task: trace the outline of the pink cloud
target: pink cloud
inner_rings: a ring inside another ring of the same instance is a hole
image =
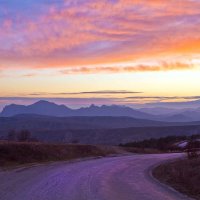
[[[103,64],[150,58],[155,59],[160,56],[170,56],[183,55],[187,57],[200,52],[200,39],[199,35],[200,29],[200,1],[178,0],[178,4],[171,0],[167,1],[157,0],[140,0],[120,0],[114,3],[106,0],[98,1],[87,0],[82,3],[78,0],[72,2],[68,7],[69,1],[65,1],[64,5],[60,7],[56,3],[46,5],[46,12],[41,11],[32,18],[25,17],[20,13],[16,13],[16,20],[6,16],[0,26],[0,61],[10,68],[14,67],[23,68],[31,68],[70,67],[74,66],[74,71],[79,70],[77,66],[94,64]],[[117,69],[108,69],[96,70],[97,71],[122,71]],[[91,69],[85,68],[81,69],[86,73],[90,73]],[[142,71],[153,71],[151,67]],[[135,68],[124,71],[135,71]],[[156,70],[166,69],[162,67]]]

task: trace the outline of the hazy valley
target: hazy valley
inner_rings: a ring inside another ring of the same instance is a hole
[[[200,130],[200,121],[198,117],[199,112],[198,109],[187,111],[183,110],[184,116],[188,116],[188,120],[183,119],[183,115],[173,113],[170,117],[169,113],[159,115],[155,115],[144,112],[146,109],[138,110],[123,106],[103,106],[99,107],[93,105],[87,108],[71,109],[63,105],[59,105],[45,101],[40,101],[29,106],[15,105],[6,106],[1,114],[0,121],[0,136],[2,139],[6,139],[7,135],[10,130],[20,131],[25,129],[30,131],[33,137],[41,141],[52,142],[73,143],[73,142],[85,144],[100,144],[117,145],[121,143],[124,143],[152,138],[157,138],[172,135],[190,135],[199,134]],[[189,122],[189,116],[193,113],[197,114],[196,121],[190,120]],[[156,108],[151,108],[151,112],[156,109]],[[157,108],[163,112],[163,108]],[[181,112],[179,109],[177,112]]]

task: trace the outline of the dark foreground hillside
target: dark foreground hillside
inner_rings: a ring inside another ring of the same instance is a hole
[[[22,164],[33,163],[53,161],[69,160],[79,158],[90,157],[105,156],[110,154],[119,153],[117,149],[113,147],[113,148],[105,148],[89,145],[84,145],[62,144],[52,144],[34,143],[26,142],[28,143],[16,142],[0,142],[0,165],[1,167],[10,166],[20,165]]]
[[[73,130],[68,129],[64,130],[44,130],[46,129],[40,130],[31,130],[32,137],[37,139],[42,142],[58,143],[72,143],[76,140],[76,143],[85,144],[91,144],[116,145],[123,144],[135,141],[140,141],[152,138],[159,138],[169,136],[186,136],[195,135],[200,133],[200,125],[194,126],[185,126],[163,127],[137,127],[117,129],[87,129]],[[8,130],[3,132],[1,132],[3,137],[7,137]]]
[[[95,144],[112,145],[116,145],[123,144],[135,141],[141,141],[146,139],[163,137],[177,135],[175,136],[180,136],[187,135],[187,136],[196,134],[200,133],[200,126],[179,126],[175,127],[135,127],[131,128],[113,129],[102,129],[80,130],[69,130],[47,131],[36,131],[32,132],[33,136],[43,141],[52,142],[61,142],[70,143],[74,141],[78,143],[85,144]]]
[[[95,144],[116,145],[123,144],[135,141],[139,141],[152,138],[157,138],[176,135],[178,136],[200,134],[200,122],[182,123],[169,123],[146,120],[137,119],[128,117],[63,117],[65,118],[33,115],[19,115],[21,116],[9,117],[0,117],[0,139],[7,139],[9,132],[13,130],[19,132],[22,130],[26,130],[30,131],[33,138],[37,139],[42,142],[49,142],[53,143],[57,142],[62,143],[74,143],[74,142],[82,144]]]
[[[144,119],[139,119],[130,117],[120,116],[122,117],[103,116],[83,117],[85,116],[69,117],[55,117],[51,116],[33,115],[28,114],[24,115],[18,115],[11,117],[0,117],[0,130],[16,129],[20,129],[39,130],[62,130],[71,129],[75,130],[82,129],[103,129],[101,128],[107,129],[120,128],[137,127],[166,126],[187,125],[191,125],[190,123],[186,123],[164,122],[150,120]],[[200,122],[192,122],[192,125],[200,125]]]

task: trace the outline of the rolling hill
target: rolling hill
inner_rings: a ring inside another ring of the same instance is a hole
[[[185,135],[200,134],[200,122],[178,123],[162,122],[149,120],[130,118],[132,117],[80,117],[61,117],[43,116],[37,115],[26,114],[22,115],[17,115],[13,117],[0,117],[0,139],[6,139],[9,131],[15,129],[13,130],[19,131],[25,129],[31,131],[33,137],[45,142],[62,143],[70,143],[74,141],[84,144],[116,144],[125,143],[138,140],[148,139],[152,137],[157,138],[166,136],[171,135]]]

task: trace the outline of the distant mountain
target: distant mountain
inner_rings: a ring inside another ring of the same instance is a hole
[[[68,114],[71,115],[73,110],[72,110],[64,105],[57,105],[57,104],[46,101],[41,100],[31,105],[26,106],[22,105],[10,104],[12,105],[5,106],[1,114],[1,116],[5,116],[7,117],[16,115],[21,114],[32,114],[56,116],[64,116]]]
[[[1,116],[7,117],[14,116],[20,114],[34,114],[52,116],[57,116],[61,117],[68,116],[126,116],[144,119],[153,119],[154,117],[150,114],[135,110],[131,108],[124,106],[118,106],[114,105],[110,106],[102,105],[104,106],[98,106],[92,105],[89,107],[77,109],[71,109],[67,107],[64,105],[57,105],[57,104],[46,101],[40,101],[30,105],[26,106],[22,105],[18,105],[14,104],[6,106],[3,110],[1,114]]]
[[[112,105],[108,106],[107,105],[99,106],[92,105],[88,107],[85,107],[77,109],[71,109],[64,105],[59,105],[46,101],[42,100],[30,105],[26,106],[24,105],[20,105],[12,104],[5,107],[0,115],[0,116],[5,117],[11,117],[16,115],[25,114],[32,114],[50,116],[62,117],[81,116],[100,116],[127,117],[131,117],[139,119],[146,119],[156,121],[177,122],[181,122],[200,121],[200,109],[190,109],[192,108],[184,109],[176,109],[161,107],[145,108],[139,109],[135,109],[125,106]]]
[[[161,121],[176,122],[187,122],[198,121],[198,119],[194,119],[188,116],[181,113],[180,114],[176,114],[165,117],[162,118]]]
[[[171,115],[179,113],[179,112],[184,110],[180,109],[169,108],[163,107],[155,107],[147,108],[149,107],[145,108],[146,107],[138,109],[139,111],[144,112],[149,114],[158,115],[169,115],[169,114]]]
[[[107,106],[108,105],[99,106],[91,105],[90,107],[86,108],[81,108],[75,111],[75,112],[77,116],[126,116],[138,118],[145,119],[151,119],[155,117],[151,115],[150,114],[135,110],[129,107],[123,106],[119,106],[115,105]]]
[[[188,117],[189,118],[194,121],[196,121],[200,120],[200,109],[194,109],[196,110],[193,109],[191,110],[183,111],[181,114]]]
[[[175,109],[179,109],[192,108],[194,109],[200,107],[200,99],[191,101],[179,102],[163,102],[149,103],[143,104],[142,108],[143,107],[146,107],[144,108],[149,107],[147,108],[156,107],[163,107]]]
[[[183,122],[196,121],[200,121],[200,108],[195,108],[197,109],[184,109],[180,110],[173,114],[168,115],[161,117],[161,121],[178,122]]]
[[[192,110],[187,110],[183,112],[183,114],[191,117],[195,117],[196,119],[196,117],[200,118],[200,109],[190,109]]]
[[[196,109],[191,108],[177,109],[161,107],[154,107],[150,108],[142,108],[138,110],[152,115],[156,115],[157,116],[153,119],[155,120],[173,122],[187,122],[196,121],[200,121],[200,108],[194,108]]]

